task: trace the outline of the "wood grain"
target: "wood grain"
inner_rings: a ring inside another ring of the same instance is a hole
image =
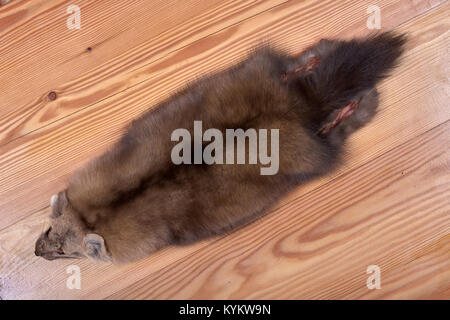
[[[275,206],[269,215],[232,235],[178,248],[168,248],[140,262],[123,266],[95,265],[87,261],[46,261],[33,256],[33,246],[38,234],[43,230],[50,196],[64,187],[66,177],[90,158],[100,153],[118,138],[126,122],[200,75],[222,69],[242,58],[252,46],[269,39],[290,52],[296,52],[322,37],[351,37],[367,33],[365,11],[370,1],[245,1],[187,1],[172,11],[167,9],[171,1],[130,1],[106,5],[104,1],[80,1],[85,23],[80,33],[68,35],[65,26],[65,4],[61,1],[15,1],[0,9],[0,81],[5,84],[0,90],[0,299],[134,298],[325,298],[329,299],[450,298],[450,232],[448,143],[449,139],[448,4],[444,1],[380,1],[383,28],[409,33],[408,50],[399,68],[380,87],[382,102],[376,119],[350,139],[345,163],[337,172],[300,187]],[[76,263],[82,269],[82,290],[66,289],[66,266]],[[366,289],[366,267],[371,264],[380,265],[382,272],[382,290]],[[49,101],[46,97],[50,90],[57,92],[57,100]],[[138,15],[134,13],[138,6],[146,9]],[[84,51],[88,45],[94,49],[88,54]]]
[[[110,298],[128,298],[177,299],[181,298],[206,299],[213,297],[221,299],[255,299],[382,298],[395,298],[401,292],[403,298],[414,297],[425,289],[429,293],[447,288],[450,284],[450,205],[448,201],[450,194],[449,150],[441,148],[440,144],[448,143],[450,136],[450,122],[440,126],[364,165],[284,206],[258,223],[208,246],[113,294]],[[366,267],[373,263],[381,268],[383,277],[382,290],[371,291],[366,288]],[[408,162],[408,172],[404,171]]]
[[[185,58],[180,62],[176,63],[171,56],[164,61],[151,64],[148,68],[160,69],[160,62],[168,67],[150,79],[81,111],[0,147],[0,200],[0,212],[8,212],[0,222],[0,229],[15,222],[30,214],[47,206],[49,197],[64,187],[67,176],[89,159],[103,151],[120,136],[125,125],[154,103],[174,90],[171,86],[180,86],[189,79],[189,74],[194,74],[211,66],[204,61],[220,63],[226,61],[231,62],[247,52],[249,46],[244,46],[260,24],[272,28],[272,24],[267,25],[267,19],[281,12],[279,7],[275,13],[267,12],[241,24],[249,24],[242,30],[247,30],[248,36],[240,36],[235,45],[241,49],[239,54],[230,56],[228,51],[223,51],[221,41],[214,41],[215,45],[205,53],[197,47],[201,41],[177,54]],[[411,31],[411,39],[404,61],[393,77],[388,79],[381,87],[383,101],[379,117],[370,126],[363,129],[349,143],[349,156],[344,169],[364,162],[407,140],[413,135],[424,132],[449,118],[447,104],[448,84],[446,71],[441,67],[447,62],[447,48],[444,40],[449,28],[444,22],[447,16],[445,10],[435,10],[425,19],[414,20],[399,31]],[[281,38],[298,38],[296,26],[282,29],[282,21],[278,31]],[[410,112],[411,106],[418,105],[426,105],[427,113]],[[301,16],[295,19],[303,24]],[[285,14],[291,14],[293,10],[286,10]],[[226,35],[222,34],[218,38],[226,39]],[[19,201],[25,198],[29,201]],[[233,37],[229,42],[234,43]],[[225,43],[230,48],[234,47]]]
[[[193,42],[280,4],[286,0],[250,1],[195,0],[183,1],[170,0],[138,1],[78,1],[82,16],[80,30],[69,30],[66,25],[68,3],[61,1],[51,2],[52,6],[44,5],[50,1],[25,1],[0,15],[0,75],[2,108],[0,112],[0,145],[79,110],[127,88],[137,79],[131,72]],[[49,92],[56,92],[57,101],[48,99]]]
[[[335,1],[310,1],[297,0],[284,3],[280,0],[260,1],[212,1],[190,0],[173,5],[173,1],[137,1],[115,2],[90,0],[78,2],[83,14],[83,26],[80,31],[68,30],[65,24],[65,3],[58,4],[20,25],[8,29],[0,40],[0,76],[3,106],[0,113],[0,145],[85,108],[144,81],[156,82],[164,85],[149,103],[153,103],[167,96],[186,82],[204,74],[224,67],[243,57],[252,46],[270,40],[289,50],[296,52],[325,35],[329,37],[348,37],[368,33],[366,26],[366,10],[372,1],[346,1],[336,5]],[[404,21],[424,12],[445,0],[409,2],[385,0],[378,3],[383,13],[383,29],[389,29]],[[189,67],[190,71],[181,73],[183,78],[179,78],[179,65]],[[48,98],[49,92],[55,92],[58,98],[54,101]],[[166,9],[170,6],[177,8],[175,13]],[[11,15],[28,11],[27,7]],[[28,35],[27,41],[19,41]],[[220,49],[220,57],[215,56]]]
[[[220,299],[265,298],[269,299],[310,298],[362,299],[375,298],[421,298],[448,290],[450,283],[450,207],[448,200],[450,193],[449,148],[442,148],[450,139],[450,121],[447,122],[364,164],[280,207],[255,223],[228,236],[181,248],[170,248],[137,263],[125,266],[95,265],[87,261],[46,261],[30,255],[34,239],[44,227],[42,223],[44,212],[32,216],[3,231],[0,236],[0,253],[5,258],[1,265],[0,296],[6,299],[19,298],[123,298],[132,299],[151,298],[164,299],[171,298]],[[75,263],[80,266],[82,273],[82,290],[68,290],[65,286],[67,266]],[[366,287],[366,267],[373,263],[382,269],[382,290],[369,291]]]

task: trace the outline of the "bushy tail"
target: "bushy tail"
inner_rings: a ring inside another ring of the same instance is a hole
[[[320,62],[310,75],[301,79],[302,85],[306,89],[307,95],[321,105],[321,107],[329,110],[341,107],[350,101],[361,92],[373,88],[379,80],[387,76],[389,72],[396,64],[404,49],[404,45],[406,41],[406,35],[397,35],[391,32],[387,32],[379,35],[360,40],[342,41],[321,41],[317,47],[317,51],[320,56]],[[323,46],[328,48],[319,48]]]

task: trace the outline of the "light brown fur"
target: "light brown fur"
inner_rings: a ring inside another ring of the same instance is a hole
[[[114,147],[75,174],[66,189],[60,193],[52,206],[51,229],[40,236],[36,244],[36,254],[48,259],[64,257],[88,257],[97,261],[125,262],[140,259],[165,246],[185,244],[233,230],[261,214],[295,186],[334,168],[339,161],[345,138],[372,118],[378,104],[375,82],[392,66],[399,55],[404,40],[389,34],[355,43],[324,40],[295,58],[270,48],[258,49],[245,60],[233,68],[198,81],[133,121],[126,133]],[[171,141],[171,133],[177,128],[187,128],[193,137],[193,122],[201,119],[204,128],[231,129],[279,129],[279,172],[274,175],[260,175],[261,164],[174,165],[171,160],[171,150],[176,143]],[[324,123],[331,121],[343,103],[361,99],[360,105],[353,115],[345,119],[324,138],[315,134]],[[287,81],[282,81],[282,74],[306,63],[313,56],[321,57],[321,64],[309,74],[298,74]],[[385,49],[378,52],[379,69],[360,75],[358,70],[365,70],[363,55],[372,50],[371,45],[384,45]],[[322,82],[339,76],[341,64],[355,64],[349,75],[356,82],[346,89],[340,82],[328,84]],[[359,83],[355,78],[362,76]]]

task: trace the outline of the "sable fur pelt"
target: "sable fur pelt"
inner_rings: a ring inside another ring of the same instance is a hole
[[[294,57],[269,46],[256,49],[243,61],[225,71],[200,79],[145,113],[131,123],[122,138],[108,151],[74,174],[67,187],[51,199],[51,226],[36,242],[35,254],[47,259],[88,257],[97,261],[127,262],[142,258],[166,246],[186,244],[230,231],[255,219],[289,191],[312,178],[330,171],[339,163],[346,138],[353,132],[370,121],[378,107],[378,94],[374,86],[394,68],[403,50],[406,37],[389,32],[371,37],[347,41],[323,40]],[[225,133],[225,129],[279,129],[279,172],[274,175],[260,175],[260,165],[242,164],[188,164],[174,165],[171,160],[171,151],[176,143],[171,141],[171,133],[178,128],[187,128],[194,138],[193,125],[195,120],[202,120],[203,129],[216,128]],[[344,108],[354,101],[350,108]]]

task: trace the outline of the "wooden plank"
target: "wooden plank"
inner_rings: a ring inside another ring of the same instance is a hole
[[[188,80],[228,65],[241,57],[255,44],[272,39],[283,47],[295,52],[323,36],[354,36],[368,33],[366,25],[366,8],[373,4],[370,0],[340,3],[337,7],[335,1],[294,0],[280,5],[281,0],[259,1],[213,1],[191,0],[171,5],[176,0],[162,1],[143,1],[135,2],[79,1],[83,15],[83,27],[78,31],[67,29],[65,23],[67,16],[65,12],[66,4],[60,4],[7,33],[0,40],[0,75],[2,108],[0,112],[0,145],[85,108],[144,81],[154,80],[164,76],[172,79],[151,102],[162,99]],[[391,28],[436,6],[445,0],[420,0],[412,2],[384,0],[376,4],[382,9],[383,30]],[[174,66],[198,59],[204,59],[201,66],[183,74],[183,78],[176,79]],[[225,51],[218,61],[209,54],[220,49]],[[277,5],[274,9],[256,19],[248,18]],[[57,94],[57,100],[49,100],[48,95],[50,91]],[[177,8],[175,13],[166,8],[171,6]],[[237,24],[244,19],[249,19],[246,24]],[[85,51],[89,47],[93,48],[91,52]],[[205,35],[216,34],[205,39]],[[183,47],[193,42],[193,46]]]
[[[448,201],[450,194],[449,150],[440,146],[448,143],[450,136],[450,121],[377,158],[283,207],[257,223],[203,248],[119,291],[108,297],[114,299],[262,299],[321,299],[417,298],[447,290],[450,286],[450,205]],[[378,265],[381,270],[382,284],[380,290],[369,290],[366,286],[366,270],[369,265]]]
[[[34,238],[45,228],[42,222],[45,211],[34,215],[0,232],[0,296],[4,299],[23,298],[103,298],[214,299],[263,298],[267,299],[300,298],[355,299],[378,298],[418,298],[443,295],[450,285],[450,207],[448,200],[450,189],[449,150],[441,146],[448,143],[450,136],[450,121],[435,128],[378,157],[281,207],[258,221],[228,236],[181,248],[170,248],[137,263],[121,266],[95,265],[87,261],[47,261],[31,255]],[[66,289],[66,267],[73,264],[80,266],[82,273],[82,290]],[[370,291],[366,287],[366,268],[374,263],[381,268],[382,289]]]
[[[175,0],[103,1],[77,1],[81,11],[81,30],[69,30],[66,26],[67,15],[66,10],[70,3],[59,1],[39,1],[21,2],[7,10],[0,9],[0,102],[0,144],[32,131],[114,94],[120,89],[128,88],[130,79],[124,75],[210,34],[249,18],[287,0],[254,0],[218,0],[197,0],[179,1]],[[49,99],[48,94],[52,91],[57,94],[57,101]]]
[[[326,298],[448,298],[450,278],[448,261],[449,237],[448,182],[448,150],[448,123],[432,128],[448,119],[448,73],[444,67],[447,63],[448,5],[442,5],[426,14],[405,24],[398,30],[409,31],[412,38],[403,64],[381,88],[383,100],[380,112],[375,121],[351,138],[349,156],[345,166],[337,173],[301,187],[281,204],[276,212],[223,240],[217,239],[182,248],[170,248],[137,263],[125,266],[94,265],[89,262],[62,261],[48,262],[32,256],[34,240],[44,228],[43,223],[49,196],[64,185],[64,178],[91,155],[97,154],[117,137],[128,118],[121,105],[134,116],[133,108],[146,109],[145,101],[155,101],[142,94],[147,90],[156,95],[172,79],[153,90],[148,83],[105,101],[98,111],[71,117],[0,148],[0,211],[5,229],[0,231],[0,297],[4,299],[19,298],[67,298],[218,297],[281,298],[285,297]],[[367,263],[378,263],[382,269],[382,291],[369,291],[365,287]],[[65,267],[76,262],[82,269],[82,290],[68,290],[64,284],[68,276]],[[183,83],[183,75],[201,67],[201,58],[191,70],[192,60],[172,69],[176,83]],[[224,55],[215,53],[210,55],[216,64]],[[252,37],[236,41],[243,47]],[[245,52],[238,49],[235,54],[240,57]],[[344,278],[349,284],[339,283]],[[5,204],[8,199],[16,200]]]
[[[118,138],[124,125],[159,99],[184,83],[190,75],[211,68],[211,64],[231,63],[246,52],[256,33],[265,34],[272,32],[279,35],[287,43],[294,43],[298,37],[298,24],[302,24],[309,14],[299,11],[276,8],[275,12],[270,11],[240,24],[241,32],[233,31],[231,38],[227,40],[228,30],[215,36],[216,40],[205,39],[176,53],[149,66],[147,72],[153,75],[152,80],[144,82],[71,116],[0,147],[0,211],[3,216],[0,222],[0,229],[13,223],[34,212],[47,206],[50,196],[64,187],[67,176],[93,156],[97,155]],[[408,31],[412,34],[407,53],[401,66],[380,88],[382,99],[381,110],[375,121],[352,137],[349,143],[349,155],[341,171],[364,162],[445,121],[450,115],[447,107],[448,83],[446,69],[441,67],[447,63],[447,48],[444,40],[448,33],[448,27],[446,9],[448,5],[436,10],[401,27],[398,31]],[[422,106],[425,112],[411,112],[412,106]],[[280,14],[279,25],[272,23],[271,18]],[[287,21],[287,15],[293,21],[283,28],[283,23]],[[335,177],[339,171],[324,179]],[[230,51],[224,51],[223,47],[228,47]],[[335,16],[334,21],[342,21]],[[174,66],[174,61],[182,61]],[[215,45],[208,44],[211,40]]]

